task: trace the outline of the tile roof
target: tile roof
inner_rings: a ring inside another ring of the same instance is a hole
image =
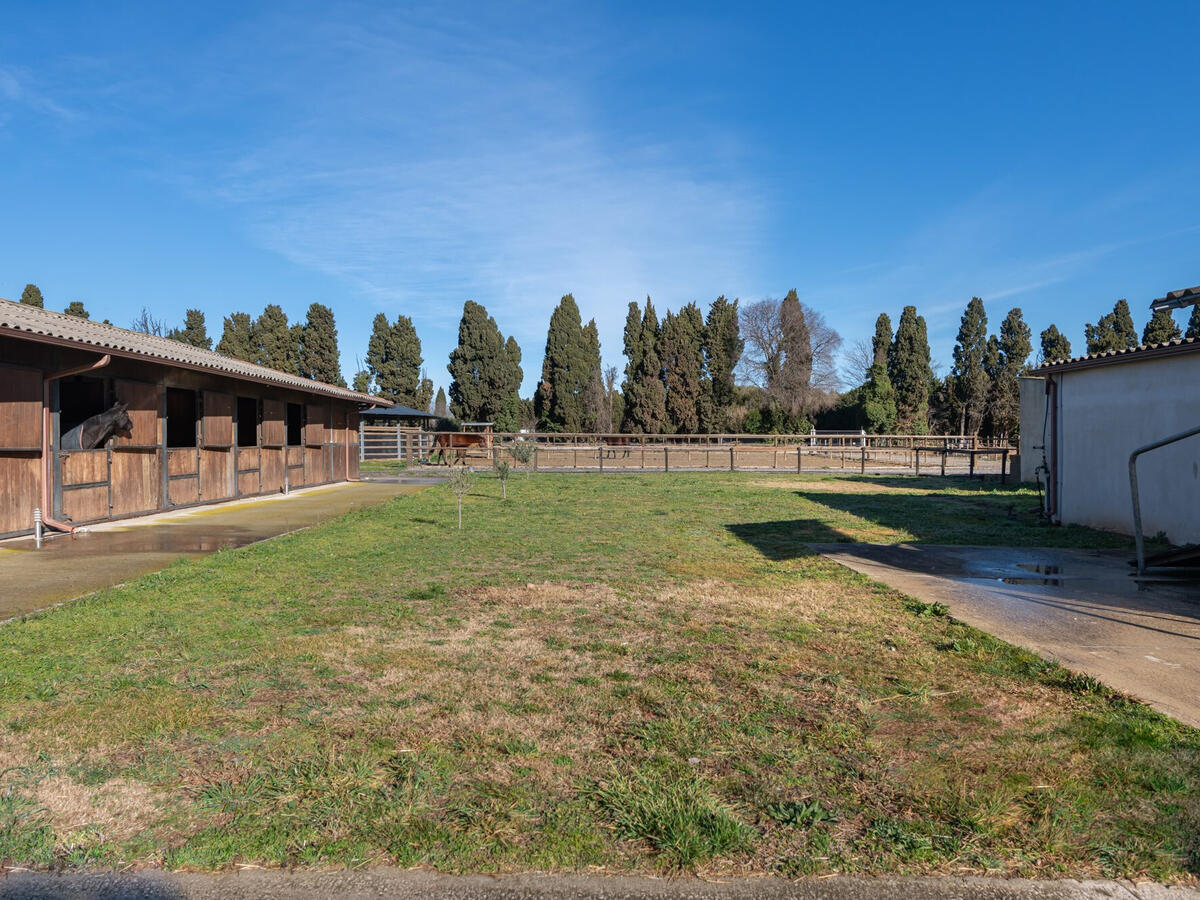
[[[358,392],[239,360],[168,338],[143,333],[6,300],[0,299],[0,333],[61,344],[77,345],[82,348],[211,372],[235,378],[270,384],[343,399],[386,406],[391,405],[388,401]]]
[[[1070,359],[1044,362],[1034,369],[1035,373],[1060,371],[1126,362],[1135,362],[1180,353],[1200,351],[1200,338],[1181,338],[1159,344],[1143,345],[1128,349],[1114,350],[1074,357]]]

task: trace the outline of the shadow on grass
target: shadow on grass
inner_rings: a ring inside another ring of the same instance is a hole
[[[733,535],[758,550],[764,557],[775,562],[782,562],[817,554],[806,545],[810,542],[820,543],[837,542],[854,542],[856,538],[808,518],[762,522],[729,524],[725,528]]]
[[[726,526],[732,534],[759,550],[767,558],[778,561],[808,555],[806,543],[863,542],[889,544],[899,542],[956,545],[1106,549],[1127,549],[1130,544],[1128,538],[1077,526],[1053,526],[1044,521],[1020,498],[1004,494],[989,496],[943,494],[847,493],[799,489],[795,494],[813,507],[809,517],[777,521],[733,524]],[[911,487],[916,479],[886,479]]]

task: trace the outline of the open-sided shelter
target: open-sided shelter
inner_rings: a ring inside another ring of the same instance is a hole
[[[0,299],[0,538],[31,532],[36,508],[51,526],[68,530],[77,525],[357,478],[358,472],[358,413],[364,405],[386,404],[378,398],[234,359],[167,338],[139,333]],[[94,449],[69,449],[75,439],[63,440],[78,425],[114,408],[124,409],[130,426],[125,434],[114,434]]]

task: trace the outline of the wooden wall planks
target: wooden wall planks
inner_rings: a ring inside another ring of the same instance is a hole
[[[0,368],[0,448],[14,448],[29,449],[40,448],[42,429],[42,376],[39,370],[4,366]]]

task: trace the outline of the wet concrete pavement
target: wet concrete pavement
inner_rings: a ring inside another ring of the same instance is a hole
[[[1132,577],[1127,553],[1099,551],[831,543],[809,545],[828,558],[923,601],[944,603],[955,618],[1096,678],[1192,726],[1200,727],[1200,580]]]
[[[138,898],[152,900],[239,898],[270,900],[277,898],[375,898],[392,897],[507,900],[531,898],[579,898],[691,900],[758,898],[824,898],[839,900],[958,898],[1045,900],[1076,900],[1080,898],[1200,898],[1195,888],[1110,881],[1039,881],[970,877],[849,877],[815,878],[787,881],[775,878],[743,878],[704,880],[693,877],[661,878],[590,875],[448,875],[418,870],[375,869],[315,872],[249,869],[234,873],[217,874],[145,872],[61,875],[17,872],[0,879],[0,898]]]
[[[407,483],[359,483],[330,485],[298,491],[286,496],[272,496],[176,511],[141,518],[91,526],[72,535],[57,534],[48,538],[39,550],[32,537],[0,542],[0,620],[12,618],[164,568],[175,560],[244,545],[304,528],[361,507],[378,503],[420,488]]]

